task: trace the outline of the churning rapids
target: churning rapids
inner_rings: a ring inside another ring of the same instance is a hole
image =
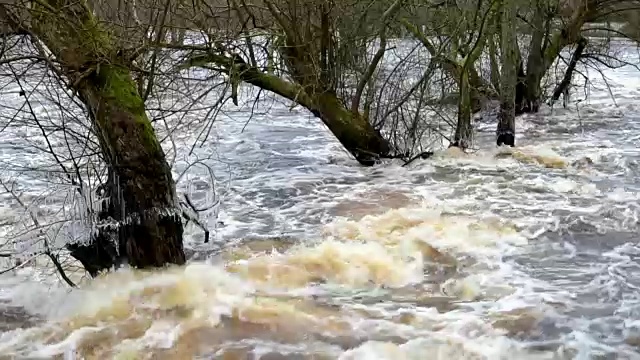
[[[469,155],[443,150],[430,159],[403,167],[392,161],[373,168],[362,168],[352,161],[316,119],[283,105],[257,115],[247,124],[247,113],[227,111],[199,154],[209,158],[219,180],[220,212],[209,224],[218,227],[211,243],[205,245],[198,230],[190,229],[187,244],[196,260],[183,267],[144,272],[124,269],[85,283],[71,291],[51,275],[50,268],[24,267],[0,276],[0,359],[12,359],[364,359],[640,359],[640,246],[637,241],[640,191],[640,74],[631,67],[606,72],[617,106],[613,102],[603,81],[596,78],[588,100],[518,119],[519,145],[515,150],[496,150],[492,142],[495,122],[477,121],[479,151]],[[212,182],[204,175],[191,177],[188,186],[195,199],[205,201]],[[2,135],[2,162],[17,161],[11,146],[29,134]],[[189,138],[177,146],[188,151]],[[16,94],[2,99],[20,101]]]

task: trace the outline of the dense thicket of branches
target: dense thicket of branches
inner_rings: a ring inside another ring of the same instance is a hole
[[[515,146],[516,115],[538,111],[545,102],[553,103],[569,90],[575,76],[582,76],[584,67],[600,68],[624,65],[610,47],[612,37],[636,40],[639,0],[442,0],[426,1],[404,0],[197,0],[193,1],[151,0],[7,0],[0,2],[0,76],[6,86],[17,86],[26,105],[3,118],[5,131],[19,119],[42,130],[39,136],[49,145],[38,149],[47,153],[67,184],[77,193],[93,231],[86,241],[65,245],[92,275],[125,261],[139,268],[185,262],[182,241],[183,221],[191,221],[206,229],[197,219],[198,210],[189,199],[178,196],[171,170],[178,148],[174,145],[161,147],[188,127],[201,129],[189,152],[202,145],[221,107],[271,95],[309,110],[362,165],[373,165],[385,158],[401,158],[408,162],[421,154],[425,156],[445,141],[464,150],[473,146],[473,114],[497,103],[500,108],[497,124],[497,145]],[[46,126],[34,111],[25,112],[36,94],[59,112]],[[194,111],[202,115],[196,124],[185,121]],[[44,82],[33,75],[35,70],[48,80]]]

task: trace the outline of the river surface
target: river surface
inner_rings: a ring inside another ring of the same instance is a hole
[[[204,146],[194,152],[214,170],[219,206],[205,221],[217,231],[206,245],[198,228],[189,227],[187,245],[193,260],[187,266],[146,272],[121,269],[70,290],[53,275],[45,258],[39,266],[25,266],[0,276],[0,359],[536,359],[640,359],[640,246],[638,240],[640,153],[640,75],[631,66],[606,72],[616,104],[602,81],[594,77],[589,99],[518,119],[518,147],[511,151],[493,148],[494,121],[478,120],[477,153],[465,154],[449,150],[405,167],[393,160],[372,168],[359,167],[315,118],[281,104],[248,120],[246,111],[229,109],[216,123]],[[179,185],[200,204],[214,201],[208,172],[202,166]],[[2,160],[16,162],[15,143],[24,135],[2,135]],[[176,175],[184,169],[191,138],[177,138]],[[34,154],[21,154],[25,161],[33,161]]]

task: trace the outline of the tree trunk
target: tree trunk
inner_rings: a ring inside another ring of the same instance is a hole
[[[553,16],[549,17],[544,1],[537,1],[536,11],[532,20],[533,32],[530,44],[530,52],[527,61],[527,70],[525,76],[524,71],[517,76],[525,81],[516,88],[516,113],[520,114],[538,111],[542,100],[541,81],[563,49],[569,45],[577,42],[581,39],[580,30],[593,9],[588,6],[579,6],[565,25],[551,36],[550,29]]]
[[[372,126],[366,117],[358,113],[351,112],[345,108],[334,94],[330,93],[312,94],[312,102],[316,105],[308,108],[314,115],[320,118],[338,140],[355,158],[359,163],[366,166],[373,166],[380,157],[389,157],[391,150],[388,141],[382,137],[381,133]]]
[[[103,153],[111,172],[108,197],[111,204],[108,215],[115,220],[118,240],[117,249],[119,259],[127,259],[131,266],[141,268],[162,266],[170,263],[182,265],[185,261],[182,240],[183,229],[176,201],[175,185],[163,151],[146,114],[144,103],[126,65],[118,57],[114,42],[107,30],[101,27],[84,1],[47,1],[47,6],[35,6],[33,10],[33,31],[55,56],[60,63],[62,70],[89,110]],[[96,239],[97,247],[93,254],[111,253],[106,238]],[[77,246],[74,254],[92,252]],[[92,263],[95,259],[86,258],[78,260],[86,264]],[[99,233],[97,238],[109,236]],[[104,267],[106,260],[99,267]]]
[[[484,15],[473,47],[469,49],[461,65],[461,74],[459,82],[460,88],[460,95],[458,107],[458,119],[453,143],[449,147],[458,147],[464,149],[471,147],[473,130],[471,123],[472,109],[472,98],[471,93],[473,82],[479,81],[474,79],[477,74],[474,65],[484,50],[490,31],[487,31],[488,21],[496,7],[494,2]]]
[[[470,147],[472,143],[472,132],[471,117],[472,113],[471,102],[469,87],[468,74],[464,73],[462,74],[460,82],[460,94],[458,108],[458,116],[454,140],[450,145],[450,147],[457,147],[462,149],[466,149]]]
[[[497,130],[497,146],[505,145],[514,147],[515,143],[515,112],[516,88],[518,81],[517,71],[519,59],[517,51],[517,42],[515,24],[515,4],[510,0],[503,0],[501,12],[502,21],[501,48],[501,63],[502,63],[500,96],[501,102]]]
[[[182,240],[183,227],[179,213],[176,209],[176,200],[175,185],[163,151],[156,137],[145,111],[144,104],[127,69],[116,65],[102,65],[99,69],[82,82],[78,89],[95,116],[96,128],[103,140],[108,146],[108,164],[113,172],[109,201],[114,203],[112,216],[118,223],[118,253],[120,261],[128,260],[130,266],[142,268],[163,266],[170,263],[182,265],[185,261]]]
[[[543,0],[537,0],[536,5],[531,24],[532,28],[532,32],[527,61],[526,76],[524,72],[517,74],[521,79],[523,85],[517,90],[522,94],[521,99],[518,103],[516,111],[519,113],[533,113],[538,112],[541,100],[541,90],[540,83],[545,71],[543,67],[544,56],[543,42],[546,36],[545,21],[546,7]]]

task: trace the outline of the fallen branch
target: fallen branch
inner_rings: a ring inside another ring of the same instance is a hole
[[[17,263],[16,265],[10,268],[0,271],[0,275],[7,273],[11,271],[16,270],[24,266],[30,262],[30,261],[38,256],[42,255],[40,253],[32,256],[27,260],[22,262]]]
[[[401,166],[404,167],[405,167],[409,165],[416,160],[420,158],[423,159],[427,159],[434,155],[434,152],[432,151],[425,151],[427,152],[423,152],[416,155],[407,161]]]
[[[205,237],[204,243],[208,243],[210,236],[210,232],[204,224],[203,225],[198,216],[198,211],[197,209],[190,199],[186,193],[184,195],[185,202],[180,202],[183,208],[182,215],[187,221],[185,226],[191,221],[197,226],[204,231]],[[183,209],[187,207],[193,211],[192,213]]]

